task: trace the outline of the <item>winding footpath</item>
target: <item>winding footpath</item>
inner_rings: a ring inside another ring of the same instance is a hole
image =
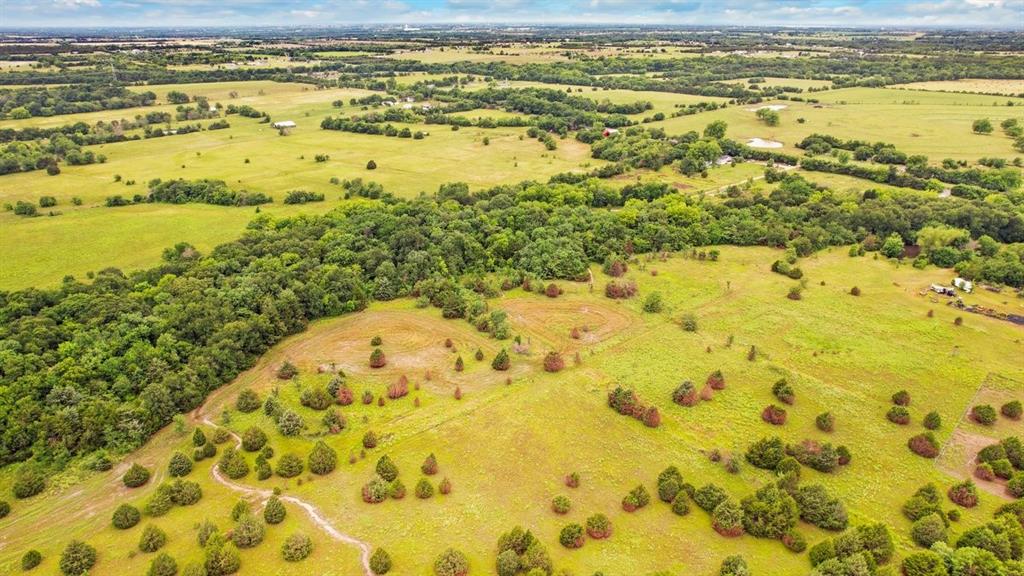
[[[363,569],[365,576],[375,576],[370,567],[371,544],[341,532],[330,523],[316,506],[299,498],[292,496],[282,495],[278,497],[283,501],[291,503],[301,507],[309,516],[314,523],[336,541],[359,548]],[[245,495],[258,497],[262,502],[274,494],[272,490],[257,488],[236,483],[225,477],[215,462],[211,469],[212,476],[220,484],[234,491]],[[236,449],[241,449],[241,438],[229,429],[229,433],[235,441]],[[204,418],[203,422],[212,427],[219,427],[208,418]]]

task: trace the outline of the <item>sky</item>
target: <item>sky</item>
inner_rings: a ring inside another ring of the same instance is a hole
[[[0,0],[0,28],[31,27],[57,27],[268,26],[287,25],[310,26],[367,24],[493,23],[554,24],[754,25],[826,26],[949,27],[976,27],[1024,29],[1024,0],[320,0],[302,1],[280,0]]]

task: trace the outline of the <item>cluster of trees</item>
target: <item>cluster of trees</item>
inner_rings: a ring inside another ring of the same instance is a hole
[[[970,168],[960,169],[953,163],[945,161],[941,167],[928,164],[928,158],[922,155],[908,155],[897,150],[894,145],[881,142],[871,143],[859,140],[844,140],[828,135],[815,133],[807,137],[797,145],[811,155],[822,155],[833,153],[838,160],[832,161],[822,158],[805,158],[800,162],[803,169],[845,174],[893,185],[920,189],[943,188],[936,181],[953,185],[954,196],[982,198],[992,192],[1010,192],[1020,187],[1022,181],[1020,171],[991,161],[985,163],[989,169]],[[888,168],[877,168],[849,163],[851,152],[854,160],[890,165]],[[906,172],[901,172],[895,169],[895,165],[906,165]],[[843,151],[835,155],[836,150]]]
[[[224,206],[250,206],[272,202],[272,198],[262,193],[231,190],[224,181],[209,179],[192,180],[178,179],[163,181],[159,179],[149,181],[149,190],[148,201],[165,203],[180,204],[196,202]]]
[[[545,547],[530,531],[517,526],[510,531],[502,534],[499,538],[497,543],[496,572],[499,576],[514,576],[539,572],[543,574],[550,574],[553,569],[553,564]]]
[[[623,209],[612,212],[559,201],[586,195],[587,185],[541,185],[534,183],[502,186],[471,194],[461,185],[442,203],[430,198],[353,203],[322,216],[301,216],[277,221],[261,213],[242,237],[203,256],[184,243],[166,251],[161,265],[128,276],[115,269],[100,270],[90,284],[68,279],[59,288],[0,292],[0,463],[32,457],[56,464],[106,446],[121,451],[134,448],[178,413],[193,409],[212,390],[235,376],[281,337],[302,330],[310,320],[362,309],[371,297],[422,296],[449,317],[480,317],[487,308],[483,297],[458,282],[491,273],[517,287],[524,278],[584,278],[590,262],[602,262],[610,254],[684,249],[713,244],[785,246],[799,240],[811,250],[897,234],[908,239],[927,224],[946,223],[1003,242],[1024,242],[1024,222],[1017,212],[992,203],[933,199],[898,195],[850,202],[824,193],[792,206],[763,197],[725,205],[674,194],[650,201],[632,198]],[[518,198],[527,190],[543,191],[543,200]]]
[[[630,416],[643,422],[647,427],[656,428],[660,425],[661,421],[660,413],[655,405],[648,406],[642,403],[633,390],[625,388],[621,386],[617,386],[616,388],[608,393],[608,405],[617,412],[622,415]]]
[[[959,514],[954,515],[955,510],[943,515],[938,506],[939,496],[934,486],[928,485],[919,490],[904,506],[904,513],[915,522],[911,529],[911,537],[917,545],[928,549],[910,554],[903,559],[902,570],[906,576],[949,576],[959,574],[1010,574],[1018,572],[1024,560],[1024,501],[1001,505],[996,510],[991,521],[969,529],[960,534],[955,543],[950,541],[947,529],[949,521],[959,519]]]
[[[879,568],[891,561],[895,550],[894,542],[887,526],[879,523],[863,525],[852,528],[835,537],[820,542],[809,549],[809,557],[813,567],[812,576],[835,576],[843,574],[857,574],[867,576],[872,576],[879,573]]]
[[[392,137],[422,139],[426,134],[421,131],[414,132],[408,127],[397,128],[391,124],[375,120],[381,115],[367,115],[362,117],[356,116],[350,118],[340,117],[327,117],[321,123],[321,128],[327,130],[336,130],[363,134],[382,135]]]
[[[991,481],[997,478],[1007,480],[1007,492],[1011,495],[1018,498],[1024,497],[1024,442],[1018,437],[1010,436],[997,443],[985,447],[977,453],[975,475],[981,479]]]
[[[55,133],[44,139],[29,141],[13,141],[0,148],[0,175],[44,169],[52,176],[60,173],[58,162],[62,161],[70,165],[83,165],[106,162],[105,154],[97,154],[90,150],[83,150],[81,145],[74,139],[63,133]]]
[[[97,84],[75,84],[68,86],[23,88],[19,89],[0,89],[0,119],[20,119],[32,117],[69,114],[152,105],[156,100],[156,94],[150,91],[142,92],[133,92],[123,86],[95,83]]]

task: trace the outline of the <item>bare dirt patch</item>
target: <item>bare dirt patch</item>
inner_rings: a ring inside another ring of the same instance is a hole
[[[998,441],[998,439],[957,429],[946,443],[935,465],[942,471],[956,478],[961,479],[971,478],[978,487],[990,493],[1007,499],[1011,499],[1006,492],[1006,481],[999,479],[989,481],[983,480],[974,476],[977,454],[981,449]]]
[[[501,306],[507,312],[515,327],[532,333],[553,349],[572,354],[586,346],[594,345],[628,329],[638,318],[625,308],[614,303],[596,305],[591,301],[583,302],[570,296],[553,299],[538,297],[526,297],[506,300]],[[571,338],[572,328],[577,328],[580,338]]]

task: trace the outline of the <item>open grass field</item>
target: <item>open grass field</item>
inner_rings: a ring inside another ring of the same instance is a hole
[[[924,154],[934,162],[947,158],[975,161],[984,156],[1011,158],[1020,154],[1013,149],[1013,140],[996,131],[989,135],[979,135],[972,132],[972,121],[988,117],[995,125],[1007,118],[1024,118],[1024,99],[1010,98],[1019,105],[1011,107],[1005,106],[1007,99],[992,96],[870,88],[851,88],[814,93],[821,104],[787,101],[768,102],[754,106],[736,106],[700,114],[669,119],[650,125],[663,127],[669,134],[701,129],[713,120],[724,120],[729,124],[728,137],[743,142],[751,138],[779,141],[784,144],[783,152],[799,153],[795,145],[811,133],[823,133],[842,138],[886,142],[909,154]],[[785,105],[779,112],[781,119],[779,126],[770,127],[757,119],[753,109],[765,105]]]
[[[802,481],[823,483],[847,504],[853,524],[882,520],[894,528],[900,554],[913,550],[899,506],[925,481],[950,486],[957,471],[909,453],[905,439],[921,430],[920,419],[927,411],[937,410],[945,422],[937,435],[944,442],[965,427],[957,424],[983,384],[1002,397],[1020,397],[1024,371],[1020,328],[1005,322],[958,312],[918,292],[932,282],[948,281],[948,271],[915,269],[869,258],[851,259],[839,248],[800,261],[810,283],[801,302],[784,298],[791,281],[768,270],[779,253],[768,249],[723,247],[720,262],[704,262],[677,257],[633,266],[628,275],[639,283],[640,297],[621,303],[600,295],[605,277],[595,268],[596,288],[563,282],[566,294],[556,300],[515,290],[489,303],[506,311],[529,353],[514,355],[509,373],[492,372],[488,364],[501,345],[461,321],[443,321],[436,309],[416,309],[408,299],[375,306],[366,312],[323,321],[274,348],[253,368],[214,394],[188,421],[189,427],[207,416],[239,433],[254,424],[268,432],[276,454],[307,454],[319,429],[320,414],[297,404],[300,388],[328,381],[316,368],[332,363],[345,371],[353,391],[378,393],[403,374],[417,390],[382,407],[356,404],[341,409],[349,424],[340,434],[323,438],[339,453],[339,468],[328,476],[257,482],[251,473],[241,483],[278,488],[318,507],[334,527],[391,553],[397,574],[426,576],[437,553],[452,545],[469,555],[474,574],[491,574],[497,537],[517,524],[532,530],[550,551],[556,567],[621,576],[663,571],[710,576],[726,554],[744,554],[756,574],[806,574],[807,557],[787,552],[778,541],[718,536],[699,507],[680,518],[659,501],[630,515],[619,508],[624,493],[643,482],[653,493],[657,472],[673,463],[693,485],[716,482],[738,500],[773,478],[745,464],[735,476],[706,456],[713,449],[739,457],[751,441],[776,433],[790,443],[809,438],[849,446],[853,463],[828,476],[804,468]],[[10,572],[24,548],[39,548],[52,572],[59,549],[72,537],[87,537],[100,551],[94,575],[140,573],[149,558],[127,553],[147,522],[159,525],[169,533],[168,549],[180,562],[201,557],[193,526],[206,517],[225,527],[236,496],[211,481],[208,460],[189,475],[202,483],[205,498],[188,510],[176,509],[122,533],[108,527],[110,513],[122,501],[145,501],[157,482],[127,494],[117,479],[127,464],[51,491],[48,497],[15,503],[12,515],[0,527],[0,572]],[[358,574],[355,549],[331,542],[293,505],[286,524],[269,527],[266,542],[242,553],[242,574]],[[308,437],[282,438],[262,411],[243,416],[232,408],[236,394],[251,387],[264,397],[274,392],[309,423]],[[385,453],[395,461],[410,495],[371,506],[360,501],[359,487],[372,477],[375,460]],[[662,426],[653,430],[606,407],[605,392],[619,384],[634,388],[641,399],[662,411]],[[557,544],[560,527],[598,512],[609,515],[614,535],[571,552]],[[712,370],[723,370],[727,385],[709,401],[686,409],[671,403],[671,391],[685,378],[700,384]],[[759,419],[760,408],[773,401],[770,385],[783,376],[793,384],[797,397],[784,427],[772,427]],[[172,450],[185,448],[189,440],[170,426],[132,458],[162,471]],[[423,458],[436,453],[441,472],[430,480],[451,479],[453,493],[421,501],[412,495]],[[278,543],[294,529],[315,537],[314,555],[296,566],[280,561]],[[987,492],[951,529],[956,534],[987,519],[1003,498]],[[910,391],[912,423],[902,428],[885,420],[890,395],[901,388]],[[377,371],[367,368],[371,337],[382,334],[389,365]],[[568,367],[556,375],[541,371],[541,359],[548,350],[562,351]],[[655,291],[666,297],[663,314],[641,313],[642,296]],[[828,435],[815,429],[814,416],[828,409],[836,416],[836,430]],[[273,373],[285,359],[301,371],[294,383],[277,380]],[[381,444],[361,458],[359,439],[367,429],[381,436]],[[564,517],[549,510],[552,497],[569,495],[573,509]],[[991,436],[1024,433],[1024,425],[1001,420]],[[684,312],[697,315],[698,331],[685,333],[676,323]],[[829,534],[802,523],[798,527],[812,545]],[[582,477],[579,489],[565,488],[561,477],[574,470]],[[467,360],[464,373],[451,369],[457,353]],[[586,326],[580,341],[569,338],[571,328]],[[483,363],[471,358],[478,347],[486,354]],[[759,350],[755,362],[746,358],[751,345]],[[847,293],[854,284],[863,290],[858,298]],[[444,348],[444,338],[452,338],[456,352]],[[461,401],[452,397],[456,385],[464,392]]]
[[[1019,96],[1024,93],[1024,80],[998,79],[961,79],[956,80],[919,82],[897,85],[893,87],[915,90],[950,92],[972,92],[986,94],[1001,94]]]
[[[40,171],[11,174],[0,178],[0,202],[33,201],[46,194],[57,198],[60,216],[21,219],[8,212],[0,213],[0,244],[9,265],[0,270],[0,288],[7,289],[53,283],[68,273],[79,276],[104,264],[131,268],[154,263],[163,249],[183,240],[207,248],[234,237],[251,217],[253,210],[204,206],[141,206],[117,209],[102,207],[107,196],[146,194],[146,182],[153,178],[222,179],[234,188],[268,193],[280,202],[287,191],[301,189],[325,193],[327,202],[308,205],[301,210],[325,211],[336,205],[344,190],[329,180],[359,178],[380,182],[389,192],[406,197],[435,192],[442,183],[454,181],[453,175],[477,189],[508,182],[537,179],[591,165],[589,147],[571,138],[559,141],[558,150],[548,151],[536,140],[521,137],[525,128],[465,129],[453,132],[446,126],[409,126],[430,134],[419,140],[321,130],[320,121],[330,115],[362,113],[348,104],[350,98],[371,94],[362,90],[315,90],[301,84],[231,82],[227,83],[137,87],[154,91],[163,100],[170,89],[208,97],[211,102],[246,104],[271,114],[274,120],[292,119],[299,125],[287,137],[254,119],[228,116],[231,128],[91,147],[109,158],[106,163],[63,167],[60,175],[50,178]],[[51,126],[77,121],[113,120],[157,109],[174,110],[171,105],[3,122],[0,127]],[[502,115],[501,111],[466,111],[468,117]],[[279,205],[268,208],[271,214],[290,214],[296,211]],[[339,98],[346,103],[340,111],[330,103]],[[327,162],[315,162],[317,153],[331,156]],[[365,167],[371,159],[379,166],[372,172]],[[40,242],[47,247],[48,256],[39,253]],[[71,205],[74,197],[82,199],[82,207]]]

